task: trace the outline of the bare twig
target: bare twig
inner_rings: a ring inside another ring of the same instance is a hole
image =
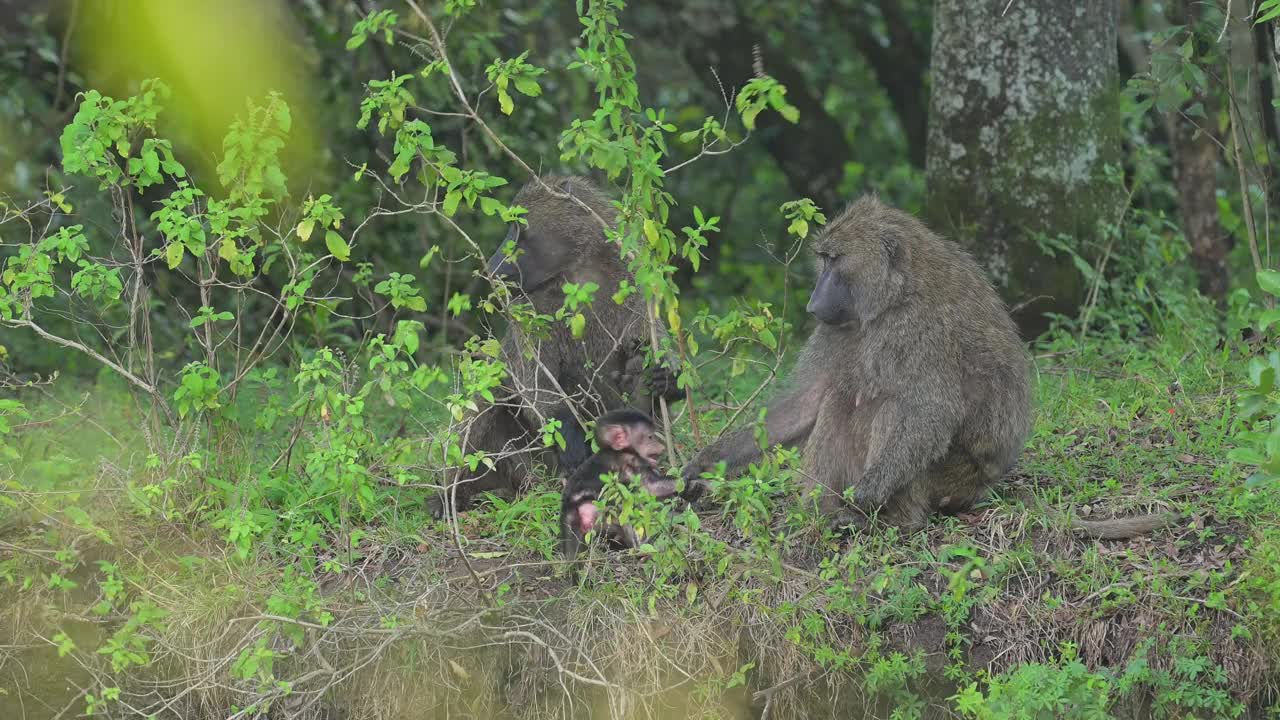
[[[15,319],[0,323],[12,327],[27,328],[46,340],[81,353],[106,366],[134,385],[148,394],[169,414],[168,406],[159,390],[148,382],[95,350],[75,341],[52,334],[33,321],[21,319]]]

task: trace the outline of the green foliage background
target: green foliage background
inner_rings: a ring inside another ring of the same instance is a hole
[[[491,400],[505,373],[493,337],[508,324],[579,331],[599,288],[568,286],[562,309],[541,317],[477,274],[523,209],[508,203],[532,171],[589,172],[618,198],[621,222],[606,233],[627,260],[649,312],[673,330],[668,350],[682,359],[691,400],[673,412],[673,434],[684,452],[757,414],[812,323],[803,311],[812,272],[803,245],[848,198],[869,190],[914,213],[924,204],[923,113],[931,5],[917,2],[835,3],[848,25],[833,29],[819,6],[767,3],[534,2],[518,9],[463,0],[369,8],[353,3],[236,3],[213,8],[65,3],[15,13],[0,58],[0,491],[0,572],[8,624],[0,648],[0,715],[50,717],[63,707],[105,716],[305,716],[320,709],[376,718],[432,711],[527,717],[599,712],[712,716],[843,714],[988,717],[1237,716],[1273,705],[1280,617],[1280,429],[1276,428],[1280,275],[1251,265],[1246,215],[1268,218],[1266,139],[1250,149],[1248,181],[1223,167],[1218,192],[1221,225],[1238,240],[1229,261],[1237,290],[1220,306],[1198,294],[1157,115],[1208,86],[1217,56],[1184,51],[1183,36],[1216,32],[1217,24],[1137,33],[1152,49],[1150,68],[1134,68],[1124,100],[1126,155],[1108,178],[1129,200],[1104,263],[1066,237],[1043,242],[1084,275],[1093,292],[1084,309],[1036,340],[1038,424],[1019,471],[988,505],[904,539],[891,530],[849,540],[825,526],[798,489],[795,451],[775,450],[741,477],[715,481],[712,510],[676,512],[614,483],[605,501],[646,533],[638,553],[592,557],[583,582],[571,582],[553,551],[558,479],[540,476],[528,493],[434,522],[425,507],[446,469],[492,461],[461,449],[469,412]],[[1073,514],[1122,515],[1157,509],[1179,513],[1175,529],[1128,543],[1094,543],[1071,533]],[[797,132],[812,134],[839,163],[788,152]],[[730,81],[701,64],[710,53],[751,69]],[[549,447],[564,440],[551,420],[536,440]]]

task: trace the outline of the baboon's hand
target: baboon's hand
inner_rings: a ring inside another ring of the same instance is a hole
[[[633,394],[641,389],[644,369],[644,359],[642,354],[632,354],[627,361],[623,370],[617,374],[616,381],[621,389]]]
[[[648,344],[641,340],[635,340],[625,350],[628,358],[622,371],[614,374],[615,381],[623,390],[634,394],[642,390],[652,398],[661,397],[670,400],[678,399],[682,393],[678,385],[678,374],[661,362],[652,367],[645,368],[645,348]]]
[[[694,479],[684,478],[685,490],[680,494],[682,499],[690,503],[694,503],[704,495],[707,489],[707,483],[700,479]]]
[[[870,519],[866,513],[857,508],[853,508],[845,507],[838,511],[832,518],[832,525],[851,534],[866,530],[870,527]]]
[[[689,461],[681,471],[681,475],[686,484],[686,488],[691,488],[695,482],[699,481],[700,475],[715,464],[708,461],[707,453],[705,449],[695,455],[693,459]]]
[[[652,397],[659,397],[671,400],[677,399],[681,396],[682,392],[678,385],[678,375],[664,364],[660,364],[655,367],[649,369],[644,378],[646,388]]]

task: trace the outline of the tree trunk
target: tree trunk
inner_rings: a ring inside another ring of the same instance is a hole
[[[932,60],[933,78],[927,153],[928,216],[934,228],[966,246],[977,256],[1008,301],[1025,336],[1036,336],[1049,326],[1045,313],[1074,314],[1083,295],[1084,279],[1069,257],[1047,255],[1036,241],[1037,234],[1069,237],[1068,245],[1086,257],[1099,251],[1103,224],[1116,221],[1121,197],[1116,187],[1104,181],[1103,165],[1120,163],[1116,0],[1016,0],[938,0],[935,7]]]
[[[1194,95],[1177,110],[1167,114],[1166,119],[1170,141],[1170,153],[1183,231],[1190,247],[1192,264],[1197,274],[1201,293],[1220,302],[1225,300],[1229,279],[1226,258],[1233,244],[1233,237],[1220,225],[1216,194],[1220,156],[1219,149],[1221,140],[1214,136],[1214,118],[1218,116],[1219,106],[1216,96],[1211,92]],[[1182,0],[1168,5],[1170,22],[1185,26],[1188,32],[1196,33],[1202,7],[1190,0]],[[1194,61],[1198,61],[1214,39],[1197,34],[1193,36]],[[1197,116],[1186,112],[1198,103],[1204,111]]]
[[[1212,136],[1185,119],[1175,116],[1170,118],[1171,136],[1171,158],[1178,197],[1179,212],[1184,232],[1190,247],[1192,263],[1199,279],[1199,289],[1203,295],[1222,301],[1225,297],[1229,280],[1226,258],[1231,246],[1231,235],[1220,226],[1216,195],[1219,152]]]

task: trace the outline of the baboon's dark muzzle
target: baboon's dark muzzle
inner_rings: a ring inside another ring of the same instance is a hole
[[[487,266],[487,272],[492,276],[504,279],[514,278],[517,274],[517,268],[515,264],[506,259],[501,249],[489,259]]]
[[[501,279],[510,279],[515,277],[519,274],[517,265],[504,255],[504,249],[508,247],[514,247],[520,237],[520,226],[512,222],[497,252],[488,260],[487,270],[490,275]]]

